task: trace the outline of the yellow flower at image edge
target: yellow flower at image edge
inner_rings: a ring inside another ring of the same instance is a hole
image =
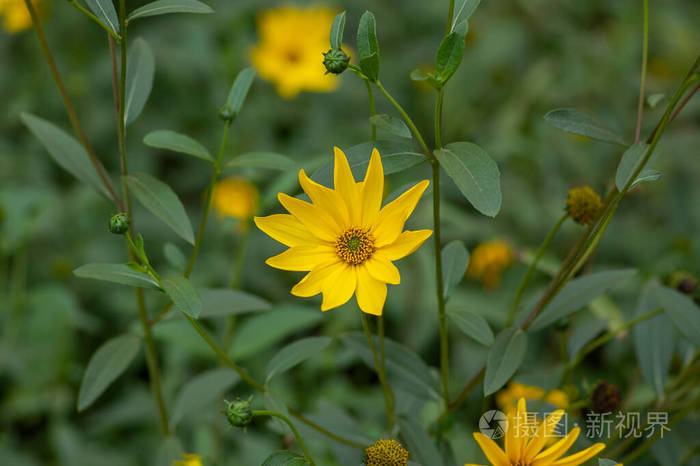
[[[259,196],[257,188],[246,179],[238,177],[230,177],[216,183],[212,196],[213,205],[218,214],[223,217],[232,217],[244,220],[251,218],[257,211]]]
[[[606,447],[604,443],[597,443],[581,451],[568,456],[562,457],[574,443],[580,433],[580,427],[575,427],[565,436],[549,447],[544,449],[548,439],[554,435],[555,428],[564,414],[564,410],[558,410],[551,413],[535,429],[530,427],[525,398],[518,400],[516,412],[508,416],[505,438],[505,446],[502,450],[492,439],[485,435],[477,432],[472,434],[490,463],[494,466],[576,466],[584,463],[595,456]],[[465,466],[480,466],[468,462]]]
[[[289,6],[264,11],[257,19],[259,43],[252,48],[251,53],[252,64],[262,78],[275,84],[278,92],[283,98],[294,98],[300,91],[328,92],[334,90],[338,84],[338,78],[331,74],[326,74],[322,54],[328,50],[330,30],[335,14],[329,8],[319,7],[303,9]]]
[[[514,255],[512,247],[506,242],[502,240],[490,240],[479,245],[472,251],[467,270],[467,276],[471,278],[479,280],[485,288],[495,288],[500,282],[503,271],[513,263]]]
[[[2,16],[2,24],[4,29],[9,33],[14,34],[22,32],[32,27],[32,21],[28,10],[25,4],[24,0],[0,0],[0,16]],[[33,0],[32,3],[37,10],[40,10],[42,5],[36,0]]]
[[[323,293],[321,310],[325,311],[343,305],[355,294],[360,309],[366,313],[381,316],[387,293],[387,284],[400,284],[400,273],[392,262],[411,254],[432,234],[432,230],[403,231],[404,225],[428,185],[427,179],[418,183],[389,204],[381,208],[384,183],[383,169],[379,151],[373,150],[364,181],[355,182],[346,157],[340,149],[335,148],[334,189],[327,188],[311,180],[302,169],[299,173],[299,181],[312,203],[280,193],[277,198],[289,213],[254,218],[256,225],[274,239],[288,246],[288,250],[267,260],[268,265],[282,270],[310,272],[290,290],[294,296],[308,297]]]
[[[183,460],[175,460],[171,466],[203,466],[200,456],[195,454],[191,454],[183,453],[182,456]]]

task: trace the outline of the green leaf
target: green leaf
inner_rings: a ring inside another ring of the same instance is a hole
[[[572,109],[556,109],[547,113],[544,118],[546,122],[553,126],[566,132],[583,136],[597,140],[627,146],[625,142],[621,137],[602,125],[588,114]]]
[[[159,289],[158,285],[152,277],[146,274],[134,270],[128,266],[123,264],[97,263],[92,263],[81,266],[74,270],[75,275],[82,278],[87,278],[111,282],[131,286],[155,289]]]
[[[143,109],[147,101],[152,88],[155,71],[155,59],[152,51],[146,41],[141,38],[137,38],[133,42],[130,49],[127,61],[128,64],[127,68],[124,113],[125,125],[132,123],[139,115]]]
[[[510,379],[520,366],[523,360],[527,347],[527,337],[524,331],[516,327],[509,327],[500,332],[496,337],[488,355],[484,383],[484,395],[487,396],[497,391]]]
[[[540,313],[530,326],[530,330],[540,330],[550,325],[582,308],[592,300],[605,293],[619,282],[629,278],[636,274],[636,270],[631,269],[605,271],[589,274],[572,280],[568,283],[564,287]]]
[[[665,94],[661,93],[650,94],[646,99],[647,104],[651,108],[655,108],[657,104],[666,99],[666,98]]]
[[[441,43],[436,56],[436,73],[439,80],[442,84],[446,83],[458,68],[462,61],[465,48],[465,38],[468,28],[468,23],[464,21],[455,27],[453,31],[446,36]]]
[[[183,134],[168,130],[157,130],[149,133],[143,138],[143,143],[151,147],[169,150],[193,156],[213,163],[214,160],[207,149],[197,141]]]
[[[646,142],[641,142],[631,146],[626,150],[621,159],[616,172],[616,176],[615,180],[617,189],[621,192],[639,166],[649,146]],[[654,181],[659,179],[661,175],[657,171],[649,169],[642,169],[636,179],[630,185],[630,189],[640,183],[646,181]],[[646,165],[649,165],[653,160],[654,156],[651,156]]]
[[[203,289],[199,290],[200,297],[202,302],[202,311],[199,318],[215,318],[267,310],[270,308],[270,304],[265,300],[255,295],[245,292],[228,288],[220,289]]]
[[[423,465],[442,465],[443,462],[434,441],[421,424],[412,418],[399,416],[398,421],[401,436],[403,439],[407,448],[411,453],[411,458]]]
[[[175,276],[161,280],[161,286],[164,291],[172,300],[176,307],[186,314],[194,318],[198,318],[202,309],[202,304],[198,292],[192,283],[185,276]]]
[[[284,171],[293,169],[296,165],[295,161],[284,155],[272,152],[251,152],[237,156],[226,163],[226,168],[233,167],[247,167],[264,168]]]
[[[95,15],[97,17],[115,33],[119,35],[119,20],[112,0],[84,0],[90,9]]]
[[[446,300],[453,287],[459,283],[463,277],[467,267],[469,259],[469,253],[463,243],[457,239],[444,246],[441,253],[442,264],[443,294]]]
[[[176,436],[170,435],[172,436],[165,437],[158,449],[155,466],[172,466],[174,461],[180,459],[181,455],[184,451],[180,442]]]
[[[239,326],[234,337],[230,354],[232,358],[239,360],[256,354],[290,335],[315,326],[322,318],[321,313],[316,310],[311,310],[291,306],[286,308],[282,307],[255,315],[250,317]]]
[[[466,142],[449,143],[444,149],[436,150],[435,154],[441,166],[454,182],[465,197],[478,211],[485,215],[493,217],[498,214],[501,206],[500,173],[497,165],[485,151],[475,144]]]
[[[346,19],[346,12],[344,11],[336,16],[332,24],[330,35],[330,43],[332,49],[341,49],[343,40],[344,30]]]
[[[668,314],[663,313],[634,325],[633,331],[634,344],[637,360],[644,378],[660,397],[664,394],[666,381],[677,338],[673,323]],[[639,317],[661,307],[654,294],[654,289],[658,286],[656,282],[650,282],[644,288],[640,296],[636,311],[635,317]]]
[[[99,175],[95,169],[86,151],[81,144],[61,129],[48,121],[27,113],[22,113],[21,118],[24,123],[39,140],[57,164],[81,181],[107,197],[110,197]]]
[[[329,346],[332,341],[330,337],[321,336],[319,337],[310,337],[296,341],[280,349],[276,354],[269,362],[267,366],[265,380],[266,384],[276,375],[284,372],[288,370],[313,356],[322,352]]]
[[[239,114],[253,82],[256,74],[254,69],[251,67],[247,67],[240,71],[236,77],[230,89],[224,108],[234,118]]]
[[[91,357],[83,377],[79,392],[77,406],[78,411],[82,411],[92,404],[109,386],[116,379],[127,369],[136,356],[140,348],[140,336],[132,334],[124,334],[109,340],[100,346]]]
[[[462,309],[453,309],[448,306],[447,314],[450,319],[456,324],[458,328],[468,336],[480,343],[486,346],[491,346],[494,341],[494,335],[487,322],[482,316],[470,311]]]
[[[221,400],[221,407],[225,406],[222,399],[225,392],[240,380],[238,374],[229,368],[219,368],[207,371],[192,378],[185,384],[176,397],[172,413],[171,423],[174,428],[185,417],[192,414],[206,412],[217,400]]]
[[[451,29],[454,30],[458,23],[461,18],[464,18],[464,21],[468,20],[472,16],[474,12],[480,4],[481,0],[463,0],[463,1],[460,7],[456,9],[456,11]]]
[[[392,117],[386,114],[378,114],[369,118],[370,123],[378,128],[398,136],[410,139],[412,136],[410,130],[402,120],[397,118]]]
[[[360,67],[362,71],[370,80],[377,81],[379,70],[379,53],[378,42],[376,32],[376,21],[373,13],[366,10],[360,19],[357,34],[357,41],[358,53],[360,60]]]
[[[286,450],[282,450],[273,453],[266,458],[260,466],[304,466],[308,464],[303,456]]]
[[[168,185],[157,179],[145,173],[132,173],[125,178],[129,189],[144,207],[170,227],[177,234],[191,244],[194,244],[194,235],[191,224],[184,207],[177,196]]]
[[[380,140],[363,143],[352,147],[344,151],[355,179],[359,181],[364,179],[373,148],[377,148],[380,154],[385,175],[400,172],[427,160],[425,155],[415,152],[414,148],[410,143],[402,141]],[[312,179],[318,183],[332,188],[334,163],[332,159],[312,174]]]
[[[128,15],[127,20],[129,22],[135,19],[140,18],[158,15],[174,13],[211,14],[215,11],[204,3],[194,0],[158,0],[145,5],[134,10]]]
[[[163,251],[165,257],[171,266],[183,273],[187,266],[187,259],[182,251],[175,245],[172,243],[168,242],[164,244]]]
[[[434,74],[430,73],[426,73],[419,69],[414,69],[410,74],[410,79],[417,82],[426,81],[435,89],[440,89],[442,86],[442,84],[438,78]]]
[[[392,385],[400,388],[414,395],[420,399],[432,398],[436,400],[441,399],[439,384],[424,361],[417,355],[409,349],[402,345],[385,337],[384,341],[386,366],[389,380]],[[341,337],[342,343],[360,357],[368,367],[374,368],[374,360],[364,334],[360,332],[350,332]],[[377,349],[379,342],[376,336],[372,338]]]
[[[700,307],[689,297],[673,289],[663,286],[659,286],[654,289],[654,294],[660,305],[664,307],[665,312],[669,315],[678,330],[696,346],[700,346]]]

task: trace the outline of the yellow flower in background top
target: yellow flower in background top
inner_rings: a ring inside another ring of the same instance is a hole
[[[580,433],[580,427],[575,427],[565,436],[549,447],[543,450],[549,438],[553,436],[558,423],[564,414],[564,410],[557,410],[550,414],[535,428],[531,427],[524,397],[520,398],[517,404],[517,410],[512,414],[508,416],[505,437],[505,445],[503,450],[490,438],[478,432],[472,434],[492,466],[576,466],[584,463],[595,456],[606,447],[604,443],[597,443],[579,452],[562,458],[567,451],[574,443]],[[464,466],[479,466],[469,463]]]
[[[258,19],[258,27],[259,43],[252,48],[251,61],[261,77],[274,83],[279,94],[285,98],[294,98],[300,91],[328,92],[334,90],[338,84],[338,78],[331,74],[326,74],[322,55],[329,47],[330,30],[335,14],[332,10],[324,7],[318,7],[302,9],[290,5],[263,12]]]
[[[483,243],[478,246],[472,251],[467,270],[467,275],[471,278],[479,280],[485,288],[492,288],[499,285],[503,271],[513,263],[514,257],[513,249],[508,243],[502,240],[492,240]]]
[[[191,454],[183,453],[182,456],[183,460],[175,460],[172,466],[203,466],[200,456],[195,454]]]
[[[32,27],[32,21],[28,10],[25,4],[24,0],[0,0],[0,16],[2,16],[2,20],[3,28],[9,33],[14,34],[22,32]],[[34,0],[33,3],[38,10],[40,5]]]
[[[246,179],[239,177],[232,177],[222,180],[216,183],[212,196],[213,205],[219,215],[223,217],[231,217],[243,220],[250,219],[257,211],[259,196],[257,188]]]
[[[541,388],[536,386],[530,386],[514,382],[510,382],[508,387],[498,392],[495,398],[496,403],[500,410],[507,413],[514,411],[516,407],[516,402],[521,398],[531,401],[543,401],[558,408],[566,408],[568,405],[568,395],[563,391],[558,389],[554,389],[547,392]]]
[[[432,230],[402,231],[406,221],[411,214],[429,183],[426,179],[418,183],[389,204],[381,208],[384,183],[383,168],[379,152],[374,148],[363,182],[356,182],[344,153],[335,147],[334,190],[310,180],[302,168],[299,173],[299,181],[312,203],[280,193],[277,198],[290,214],[279,214],[254,218],[256,225],[274,239],[288,246],[288,250],[267,260],[268,265],[282,270],[310,272],[290,290],[294,296],[308,297],[323,293],[322,312],[343,305],[355,294],[360,309],[367,313],[381,316],[387,293],[387,284],[397,284],[401,281],[399,272],[392,262],[411,254],[432,234]]]

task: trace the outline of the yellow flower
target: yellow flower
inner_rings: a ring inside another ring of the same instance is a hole
[[[498,392],[496,396],[496,403],[500,410],[507,413],[512,413],[515,409],[517,400],[521,398],[533,401],[543,401],[558,408],[566,408],[568,405],[568,395],[562,390],[556,389],[546,392],[541,388],[536,386],[530,386],[514,382],[510,382],[508,387]]]
[[[183,460],[176,460],[173,462],[173,466],[203,466],[200,456],[195,454],[191,454],[183,453],[182,456]]]
[[[566,203],[566,210],[574,221],[580,224],[585,225],[592,223],[597,217],[602,205],[600,196],[588,186],[584,186],[571,189]]]
[[[477,432],[473,434],[475,439],[481,448],[488,460],[494,466],[577,466],[592,458],[605,448],[605,444],[597,443],[579,452],[562,458],[565,453],[575,442],[580,432],[580,427],[575,427],[563,438],[559,440],[551,446],[543,450],[548,439],[554,435],[556,426],[564,414],[564,410],[557,410],[547,416],[536,429],[531,430],[526,410],[526,403],[524,398],[520,398],[517,405],[517,410],[515,414],[508,416],[508,420],[505,435],[505,446],[502,450],[494,441],[487,436]],[[479,466],[469,463],[464,466]]]
[[[242,220],[246,220],[252,217],[257,211],[259,197],[257,188],[246,179],[238,177],[230,177],[216,183],[212,196],[213,206],[221,217],[233,217]]]
[[[491,240],[478,245],[471,254],[467,271],[467,276],[481,281],[482,285],[486,288],[495,288],[500,282],[503,271],[513,263],[514,257],[513,250],[509,244],[502,240]]]
[[[404,224],[416,206],[429,181],[425,180],[418,183],[389,204],[381,208],[384,179],[382,163],[378,149],[373,150],[364,181],[355,182],[344,153],[335,147],[334,190],[310,180],[302,169],[299,173],[299,181],[312,203],[280,193],[277,198],[289,213],[254,218],[256,225],[274,239],[288,246],[288,250],[266,260],[267,265],[284,270],[310,272],[290,290],[294,296],[308,297],[323,293],[321,310],[325,311],[343,305],[355,294],[360,309],[368,314],[381,315],[386,297],[388,284],[398,284],[400,280],[399,272],[392,262],[412,253],[432,234],[432,230],[403,231]]]
[[[8,32],[12,34],[20,33],[32,27],[32,21],[28,10],[23,0],[0,0],[0,16],[2,16],[4,29]],[[34,1],[35,8],[39,9],[38,1]]]
[[[380,439],[365,450],[365,459],[364,464],[367,466],[406,466],[408,462],[409,453],[397,440],[392,440]]]
[[[259,43],[251,50],[251,61],[261,77],[275,84],[278,92],[283,98],[293,98],[301,91],[328,92],[334,90],[338,84],[338,77],[325,72],[322,53],[328,51],[330,30],[335,15],[333,11],[324,7],[318,7],[302,9],[290,5],[263,12],[258,18]]]

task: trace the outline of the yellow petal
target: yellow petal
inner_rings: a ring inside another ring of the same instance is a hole
[[[373,254],[362,266],[366,267],[370,275],[375,279],[389,284],[396,285],[400,283],[400,273],[393,263],[383,258]]]
[[[379,248],[375,251],[375,255],[381,256],[381,257],[390,261],[394,261],[402,258],[412,253],[419,248],[424,241],[431,236],[433,230],[418,230],[416,231],[405,231],[400,234],[393,243]]]
[[[335,249],[330,246],[295,246],[278,255],[271,257],[266,260],[266,264],[279,269],[291,271],[309,271],[319,264],[331,261],[337,257]]]
[[[401,211],[394,211],[388,215],[380,216],[374,224],[370,233],[375,237],[375,246],[378,248],[388,245],[396,241],[403,229],[405,221],[404,213]]]
[[[476,432],[472,435],[481,448],[484,454],[493,466],[510,466],[511,464],[506,455],[494,441],[481,433]]]
[[[577,466],[587,461],[592,458],[605,448],[605,443],[597,443],[592,446],[575,454],[568,456],[551,463],[552,466]]]
[[[521,399],[522,403],[518,402],[518,405],[514,413],[508,415],[508,425],[505,434],[505,445],[504,445],[506,454],[513,464],[515,464],[519,461],[527,443],[527,437],[520,432],[518,426],[524,425],[525,421],[525,406],[524,399]]]
[[[365,177],[364,182],[361,187],[362,197],[362,214],[361,225],[372,225],[376,219],[380,211],[383,194],[384,177],[382,164],[380,155],[377,149],[374,147],[370,160]]]
[[[548,448],[537,455],[533,461],[532,466],[546,466],[560,457],[574,444],[579,435],[580,431],[580,427],[575,427],[562,439],[558,441]]]
[[[396,199],[385,206],[381,210],[377,220],[379,222],[383,216],[389,216],[396,212],[402,212],[404,215],[404,221],[409,217],[415,208],[423,193],[429,184],[429,180],[423,180],[407,190]]]
[[[327,214],[326,214],[312,204],[295,198],[283,193],[279,193],[278,198],[281,204],[305,226],[313,235],[322,240],[330,242],[334,242],[341,232],[335,229]]]
[[[327,214],[333,222],[336,229],[341,232],[350,227],[349,220],[349,216],[346,205],[340,197],[337,191],[331,189],[317,183],[310,179],[302,168],[299,173],[299,179],[301,187],[307,194],[312,201],[314,205]]]
[[[463,466],[485,466],[487,465],[482,465],[471,463],[467,463]]]
[[[318,294],[322,292],[324,283],[328,277],[330,269],[341,261],[338,259],[331,262],[318,265],[313,269],[300,281],[291,289],[291,294],[300,297],[310,297]]]
[[[358,305],[363,312],[378,316],[382,315],[383,308],[386,298],[387,292],[387,288],[386,284],[372,277],[365,267],[356,267],[357,283],[356,297]]]
[[[355,226],[360,226],[361,216],[360,193],[349,166],[346,156],[338,147],[334,147],[334,187],[347,206],[348,211],[350,215],[350,223]]]
[[[319,240],[298,220],[293,215],[285,214],[276,214],[264,217],[254,217],[254,221],[258,228],[277,241],[291,247],[293,246],[308,245],[311,243],[319,243]]]
[[[340,306],[346,303],[352,296],[356,288],[356,275],[353,266],[343,262],[338,262],[328,273],[328,277],[324,285],[323,294],[323,298],[321,310],[326,311]]]
[[[523,456],[524,462],[528,465],[542,449],[545,445],[548,439],[554,431],[557,425],[564,414],[565,410],[556,410],[547,416],[539,425],[527,446]]]

